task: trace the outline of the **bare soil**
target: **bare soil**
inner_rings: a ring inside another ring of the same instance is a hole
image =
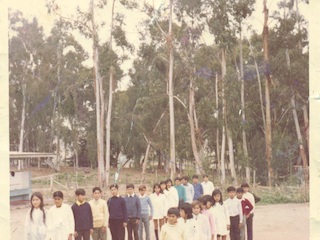
[[[309,204],[303,203],[305,204],[287,204],[271,205],[257,206],[256,209],[253,222],[254,226],[254,231],[253,235],[255,240],[265,240],[269,239],[276,240],[305,240],[309,239]],[[23,239],[23,228],[24,220],[28,210],[28,205],[23,205],[17,206],[11,207],[11,240],[18,240]],[[151,228],[151,240],[155,239]],[[110,232],[108,239],[111,239]],[[152,229],[154,224],[150,224]]]

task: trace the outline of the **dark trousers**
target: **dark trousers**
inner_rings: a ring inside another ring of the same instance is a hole
[[[253,214],[250,214],[249,218],[246,219],[247,231],[247,240],[253,240]]]
[[[78,235],[79,236],[75,237],[75,240],[90,240],[90,230],[85,230],[81,231],[77,231]]]
[[[230,216],[230,239],[233,240],[240,240],[240,229],[239,227],[240,219],[239,215],[235,216]]]
[[[112,240],[124,240],[125,238],[125,229],[123,225],[123,220],[111,219],[109,219],[109,223],[110,231],[112,236]]]
[[[129,218],[127,226],[128,238],[128,240],[133,240],[132,233],[134,236],[134,240],[139,240],[138,230],[139,228],[139,224],[137,223],[137,219],[135,218],[129,219],[131,218]]]

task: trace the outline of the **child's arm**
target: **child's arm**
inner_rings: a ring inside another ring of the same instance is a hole
[[[148,203],[150,208],[150,212],[151,214],[149,216],[149,220],[151,220],[153,216],[153,206],[150,198],[149,196],[147,201]]]
[[[104,206],[103,210],[105,211],[103,211],[104,217],[104,222],[103,220],[104,224],[102,230],[102,232],[106,232],[106,228],[108,225],[109,213],[107,203],[108,202],[104,201]]]
[[[89,210],[89,216],[90,220],[89,218],[90,230],[90,234],[93,234],[93,219],[92,210],[90,204],[88,204]]]

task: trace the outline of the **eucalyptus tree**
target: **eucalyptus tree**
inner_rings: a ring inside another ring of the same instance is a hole
[[[235,21],[238,25],[237,28],[239,35],[239,45],[240,51],[239,55],[240,61],[240,69],[241,93],[241,111],[242,123],[245,124],[246,122],[246,116],[245,111],[246,113],[245,98],[245,84],[244,73],[243,52],[242,35],[243,21],[252,14],[253,10],[253,5],[255,2],[255,0],[244,0],[246,1],[240,0],[242,1],[236,1],[232,6],[233,9],[232,14],[235,19]],[[251,178],[250,177],[250,167],[247,142],[247,135],[245,130],[245,126],[242,125],[242,144],[244,156],[246,160],[246,182],[250,182]]]
[[[62,20],[70,24],[73,29],[77,29],[87,38],[92,39],[92,52],[94,83],[96,118],[97,144],[98,174],[99,184],[102,186],[108,185],[109,180],[110,158],[110,139],[112,100],[112,96],[115,86],[113,83],[115,74],[114,71],[118,58],[109,65],[109,99],[108,104],[105,105],[105,93],[103,83],[104,77],[101,72],[101,63],[99,59],[100,55],[99,50],[100,43],[99,34],[101,27],[105,25],[105,22],[97,23],[95,13],[96,9],[102,9],[109,3],[105,0],[97,1],[91,0],[89,4],[89,12],[83,12],[78,6],[77,11],[77,15],[75,19],[73,19],[67,16],[62,16],[59,12],[59,7],[54,0],[50,0],[47,5],[49,10],[53,12],[62,18]],[[113,53],[112,48],[112,38],[118,38],[114,41],[117,43],[123,44],[127,43],[127,47],[132,48],[125,39],[125,43],[121,39],[125,38],[124,32],[121,27],[122,24],[117,25],[113,22],[118,18],[122,22],[123,16],[118,15],[115,19],[114,7],[115,1],[112,1],[112,7],[111,26],[109,34],[110,37],[107,46],[111,58]],[[106,126],[106,159],[104,159],[104,126]],[[134,2],[130,1],[120,1],[121,4],[128,5],[131,7],[135,6]],[[105,113],[107,110],[107,117],[105,120]],[[104,165],[104,161],[106,161],[106,165]]]
[[[295,129],[297,136],[297,143],[300,157],[304,170],[304,179],[306,183],[308,179],[307,166],[308,166],[307,153],[305,146],[307,142],[308,114],[306,105],[308,97],[308,85],[306,79],[308,79],[308,52],[306,49],[308,43],[307,38],[306,22],[298,12],[294,10],[294,6],[298,2],[283,0],[278,5],[279,9],[273,16],[278,22],[274,29],[275,39],[278,45],[281,50],[276,52],[271,49],[274,59],[272,63],[274,67],[275,77],[282,84],[283,88],[287,89],[286,94],[287,99],[286,102],[292,111]],[[304,119],[304,124],[300,123],[299,119]],[[302,130],[304,127],[306,133],[302,134]],[[302,110],[299,115],[298,109]]]
[[[43,29],[38,23],[36,17],[30,22],[23,17],[21,12],[14,12],[10,14],[10,33],[12,33],[9,40],[9,62],[10,100],[10,112],[12,112],[11,123],[10,128],[15,129],[18,124],[19,134],[17,134],[19,141],[19,145],[18,149],[20,152],[25,151],[28,147],[24,144],[26,143],[35,150],[46,150],[43,144],[40,148],[36,143],[31,143],[32,137],[29,135],[38,134],[42,135],[43,143],[47,141],[45,136],[47,131],[48,118],[46,118],[48,108],[44,108],[50,99],[50,95],[41,90],[47,89],[47,82],[42,78],[40,68],[44,56],[42,50],[45,44]],[[35,124],[33,120],[36,116],[40,120],[41,118],[41,124]],[[18,168],[20,169],[21,165],[19,160]],[[12,133],[16,132],[13,129]]]
[[[237,180],[234,163],[234,154],[232,133],[229,127],[227,119],[226,110],[227,104],[226,97],[226,93],[224,88],[225,80],[227,73],[227,57],[226,53],[227,49],[231,49],[236,43],[235,30],[232,23],[232,18],[231,13],[233,1],[225,0],[218,0],[216,1],[208,1],[207,4],[208,7],[207,10],[208,11],[207,22],[210,33],[214,34],[214,39],[215,43],[219,46],[221,51],[220,56],[221,66],[222,96],[222,112],[224,123],[222,130],[221,162],[221,173],[222,175],[221,180],[222,184],[225,180],[225,163],[224,159],[225,149],[225,141],[227,136],[229,155],[231,175],[236,183]]]

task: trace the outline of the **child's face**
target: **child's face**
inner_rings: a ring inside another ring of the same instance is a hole
[[[243,195],[243,193],[241,192],[237,192],[236,194],[238,199],[242,199]]]
[[[139,192],[142,197],[145,193],[146,189],[142,188],[144,189],[139,189]]]
[[[41,203],[41,201],[37,196],[33,196],[32,199],[32,204],[34,208],[39,208]]]
[[[236,193],[234,192],[236,191],[230,191],[229,190],[228,195],[232,200],[234,198]]]
[[[213,196],[215,202],[219,202],[221,198],[220,194],[217,194]]]
[[[209,209],[213,206],[212,205],[211,201],[207,201],[206,206],[207,209]]]
[[[165,190],[166,188],[166,184],[161,184],[160,186],[162,190]]]
[[[243,187],[244,193],[247,193],[249,191],[249,187]]]
[[[110,189],[112,196],[117,196],[118,194],[118,189],[115,187],[113,187]]]
[[[154,189],[155,193],[159,193],[160,191],[160,189],[157,185]]]
[[[193,178],[193,180],[192,178],[193,184],[197,184],[198,183],[198,179],[197,178]]]
[[[79,194],[81,195],[76,195],[76,198],[81,204],[85,199],[86,198],[85,195],[83,195]]]
[[[184,218],[185,220],[187,216],[186,215],[184,210],[182,209],[180,209],[180,217]]]
[[[208,177],[204,177],[203,180],[205,182],[209,181],[208,180]]]
[[[93,198],[96,200],[100,199],[101,195],[101,192],[98,190],[96,190],[93,194]]]
[[[167,215],[168,223],[173,225],[177,223],[177,221],[178,217],[174,214],[169,214]]]
[[[202,210],[206,209],[206,205],[204,205],[201,201],[200,204],[200,209]]]
[[[188,182],[184,179],[181,180],[182,184],[186,185],[187,183]]]
[[[198,215],[199,214],[201,210],[199,205],[195,205],[192,209],[193,214]]]
[[[170,181],[166,183],[167,188],[169,188],[173,185],[172,184]]]
[[[131,188],[127,188],[127,194],[132,195],[134,191],[134,189],[130,187]]]
[[[62,198],[58,197],[54,197],[54,202],[57,208],[58,206],[58,208],[61,207],[63,200]]]
[[[175,180],[175,185],[179,186],[180,184],[181,186],[181,181],[179,180]]]

